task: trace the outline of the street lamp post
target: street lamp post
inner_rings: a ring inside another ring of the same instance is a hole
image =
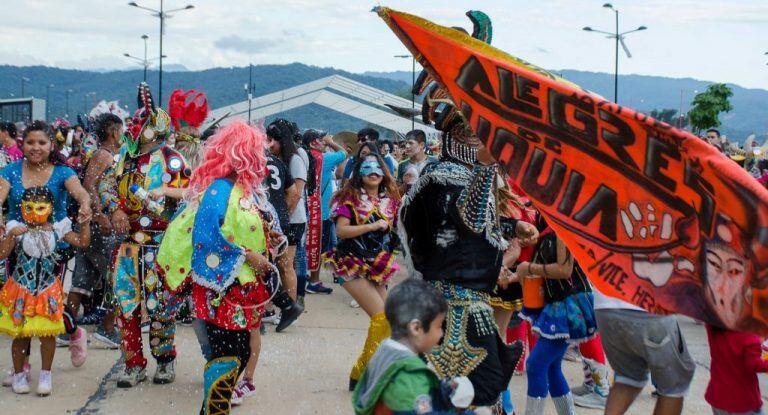
[[[615,8],[611,3],[606,3],[602,6],[615,12],[615,33],[594,29],[588,26],[583,28],[584,31],[593,32],[607,35],[607,38],[615,40],[615,60],[614,83],[614,102],[618,103],[618,76],[619,54],[619,46],[620,44],[628,58],[631,58],[632,56],[624,40],[627,34],[639,31],[647,30],[647,26],[639,26],[638,28],[624,32],[619,32],[619,10]]]
[[[25,77],[21,77],[21,93],[20,97],[22,97],[22,99],[25,95],[25,83],[29,82],[30,80],[29,78]]]
[[[153,16],[158,17],[160,21],[159,40],[159,72],[158,99],[157,103],[162,103],[163,60],[164,57],[163,52],[163,37],[165,30],[165,19],[172,17],[170,13],[192,9],[195,7],[190,4],[182,8],[168,10],[164,10],[164,1],[160,0],[160,10],[157,10],[138,5],[136,2],[130,2],[128,5],[151,12]]]
[[[244,85],[244,89],[247,95],[248,103],[248,124],[252,123],[251,122],[252,102],[253,92],[254,94],[253,75],[252,71],[253,69],[253,65],[249,63],[249,82]]]
[[[415,109],[415,91],[413,90],[415,86],[415,62],[416,64],[415,57],[409,55],[394,55],[395,58],[412,58],[412,85],[411,89],[412,101],[412,109]],[[415,115],[411,115],[412,123],[412,130],[416,129],[415,128]]]
[[[54,87],[56,85],[52,84],[48,84],[47,86],[46,84],[46,120],[49,120],[50,118],[51,111],[50,110],[51,106],[50,101],[50,89]]]
[[[66,92],[66,96],[65,105],[66,103],[65,110],[65,118],[68,118],[69,110],[69,94],[73,92],[73,90],[72,89],[68,89],[64,92]]]

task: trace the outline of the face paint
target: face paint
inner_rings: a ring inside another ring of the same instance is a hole
[[[361,163],[359,171],[361,176],[368,176],[374,174],[384,177],[384,174],[380,165],[378,161],[375,157],[368,157]]]
[[[41,225],[46,223],[52,212],[53,207],[51,203],[44,201],[41,202],[37,201],[23,201],[21,205],[21,212],[23,220],[30,225]]]

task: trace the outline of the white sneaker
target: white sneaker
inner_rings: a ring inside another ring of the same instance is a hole
[[[19,394],[26,394],[30,392],[28,377],[24,372],[20,372],[22,373],[17,373],[13,375],[12,389],[14,393]]]
[[[5,387],[11,387],[13,383],[14,372],[12,368],[8,373],[4,379],[3,377],[2,386]],[[31,367],[29,363],[25,363],[23,367],[23,372],[26,376],[27,382],[29,382],[30,378]]]
[[[39,380],[37,390],[37,396],[47,396],[51,394],[52,390],[52,375],[51,371],[47,371],[41,370],[39,374]]]

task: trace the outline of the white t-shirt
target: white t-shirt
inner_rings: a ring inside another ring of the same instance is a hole
[[[597,287],[593,286],[594,308],[595,310],[602,309],[623,309],[641,311],[647,312],[647,311],[630,303],[624,301],[616,298],[605,295],[600,292]]]
[[[293,155],[289,163],[289,167],[290,173],[294,180],[300,179],[307,183],[309,162],[308,156],[305,150],[299,147],[296,154]],[[305,186],[295,209],[291,215],[290,214],[289,222],[293,224],[301,224],[307,222],[306,203],[306,186]]]

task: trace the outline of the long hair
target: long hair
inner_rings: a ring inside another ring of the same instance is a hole
[[[280,146],[280,155],[277,157],[287,165],[289,164],[293,155],[297,153],[297,148],[294,140],[295,136],[298,132],[294,129],[294,125],[289,121],[283,118],[279,118],[269,124],[265,131],[267,135],[274,140],[279,142]]]
[[[190,180],[187,196],[192,198],[204,192],[215,179],[225,178],[236,175],[235,183],[240,185],[246,197],[254,193],[262,195],[264,190],[260,186],[266,174],[266,162],[265,149],[266,135],[262,129],[250,126],[243,121],[237,120],[222,128],[205,143],[203,161],[194,171]]]
[[[334,197],[333,201],[341,201],[350,198],[356,202],[359,200],[360,190],[363,186],[363,176],[360,175],[360,167],[366,157],[375,157],[379,163],[384,174],[383,179],[379,186],[379,193],[384,193],[390,198],[396,200],[400,200],[400,195],[396,183],[391,174],[382,156],[377,152],[373,152],[364,157],[356,156],[352,176],[344,185]]]

